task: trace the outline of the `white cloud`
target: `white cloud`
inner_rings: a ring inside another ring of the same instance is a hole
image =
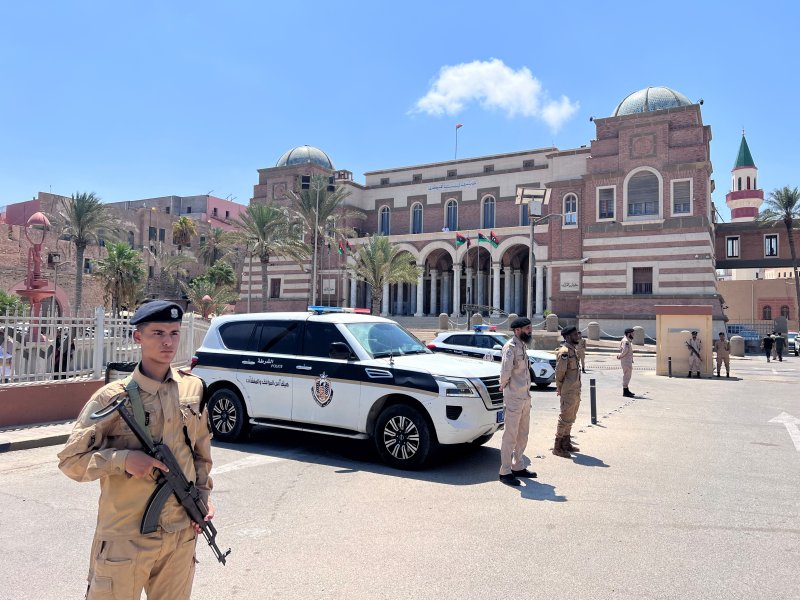
[[[520,116],[541,119],[554,131],[558,130],[566,120],[572,117],[579,108],[579,104],[562,95],[559,101],[552,101],[527,66],[515,71],[498,59],[478,61],[443,67],[427,93],[417,101],[414,112],[421,112],[433,115],[456,115],[472,102],[478,103],[484,108],[504,111],[508,117]]]

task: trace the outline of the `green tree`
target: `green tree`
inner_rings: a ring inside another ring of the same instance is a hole
[[[220,261],[209,268],[203,276],[214,285],[220,287],[225,286],[233,288],[236,283],[236,275],[231,265],[226,262]]]
[[[181,253],[183,247],[191,244],[191,240],[197,236],[197,228],[195,222],[187,216],[180,216],[172,227],[173,239],[173,243],[178,246],[178,252]]]
[[[262,291],[261,296],[262,311],[266,313],[269,290],[267,288],[268,276],[268,268],[271,257],[278,256],[287,257],[300,262],[308,257],[308,248],[302,241],[302,227],[299,222],[290,219],[288,211],[281,207],[271,204],[256,203],[248,206],[235,222],[238,229],[235,237],[247,248],[250,255],[259,259],[261,266]]]
[[[13,293],[8,293],[4,291],[0,290],[0,314],[14,314],[22,312],[26,306],[25,300],[19,296]]]
[[[113,315],[118,315],[121,309],[132,310],[141,296],[141,291],[146,274],[145,267],[141,254],[123,242],[113,242],[106,245],[107,257],[97,261],[98,274],[104,286],[106,301],[111,300],[111,311]]]
[[[63,207],[56,219],[62,229],[61,235],[72,242],[75,246],[76,252],[76,274],[74,310],[76,315],[80,311],[82,302],[83,274],[85,250],[91,242],[99,243],[99,239],[106,233],[115,233],[118,227],[116,219],[101,202],[100,198],[93,193],[77,193],[63,201]]]
[[[765,201],[765,207],[756,218],[756,222],[775,226],[782,222],[786,229],[794,274],[794,282],[797,306],[800,310],[800,278],[798,274],[798,264],[795,243],[793,235],[794,224],[800,217],[800,191],[796,188],[784,187],[773,190]],[[798,327],[800,327],[800,312],[798,318]]]
[[[376,235],[371,237],[365,245],[359,247],[354,256],[354,264],[349,265],[349,270],[357,277],[361,279],[371,286],[372,294],[372,314],[379,314],[383,296],[383,284],[406,283],[416,283],[422,271],[415,263],[410,255],[400,250],[389,242],[388,237]]]
[[[224,259],[231,249],[233,240],[231,238],[230,234],[221,228],[216,227],[209,230],[205,238],[200,244],[198,251],[198,257],[202,262],[208,266],[214,266],[220,260]]]
[[[238,295],[230,287],[223,285],[217,285],[204,276],[195,278],[188,284],[182,282],[181,285],[188,298],[189,302],[200,310],[202,314],[206,317],[210,314],[222,314],[225,309],[228,305],[233,303],[238,299]]]
[[[291,202],[292,213],[301,222],[304,232],[308,233],[308,238],[313,244],[315,239],[314,235],[315,227],[317,232],[316,241],[316,254],[318,262],[322,254],[321,249],[325,247],[336,248],[342,238],[354,237],[356,233],[352,226],[352,222],[356,220],[362,220],[367,217],[363,212],[346,207],[344,203],[350,192],[339,186],[330,191],[328,178],[322,175],[316,174],[311,177],[310,188],[299,192],[289,191],[286,195]]]

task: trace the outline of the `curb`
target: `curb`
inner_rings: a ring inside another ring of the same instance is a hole
[[[69,437],[68,433],[29,439],[24,439],[16,441],[2,441],[0,438],[0,453],[57,445],[65,443]]]

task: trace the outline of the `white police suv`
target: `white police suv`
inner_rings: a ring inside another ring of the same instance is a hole
[[[192,361],[192,372],[204,379],[208,389],[208,410],[215,439],[231,442],[242,437],[253,424],[373,440],[382,459],[396,468],[416,468],[422,466],[440,444],[485,443],[502,427],[504,416],[498,364],[433,354],[414,336],[390,319],[314,306],[304,313],[263,313],[216,317]]]
[[[476,325],[473,331],[452,331],[441,334],[426,346],[435,352],[440,352],[492,361],[500,361],[502,357],[502,348],[510,338],[505,334],[489,331],[487,325]],[[555,380],[556,355],[552,353],[538,350],[527,350],[531,365],[531,371],[532,383],[539,388],[546,388]]]

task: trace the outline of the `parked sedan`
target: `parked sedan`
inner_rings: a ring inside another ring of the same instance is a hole
[[[789,331],[787,334],[787,352],[792,353],[796,356],[800,356],[800,348],[798,348],[797,340],[798,332],[794,331]]]
[[[487,360],[500,361],[502,347],[510,339],[507,335],[482,329],[476,329],[476,331],[445,332],[439,335],[426,346],[435,352],[441,352]],[[527,350],[531,363],[531,375],[533,384],[540,388],[546,388],[555,380],[556,355],[550,352],[535,350]]]

